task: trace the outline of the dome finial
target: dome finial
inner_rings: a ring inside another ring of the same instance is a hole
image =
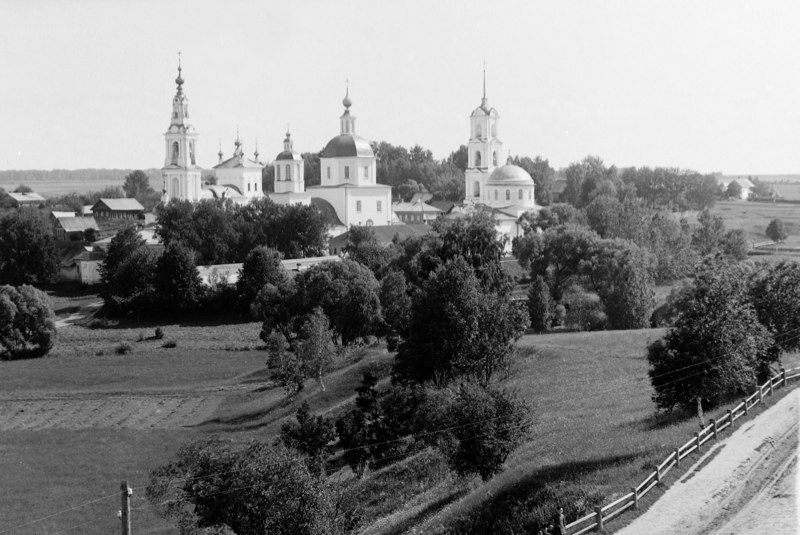
[[[258,150],[258,141],[256,136],[255,141],[255,146],[254,157],[256,162],[258,162],[259,153]]]
[[[486,63],[484,60],[483,65],[483,94],[481,103],[481,107],[485,109],[489,108],[488,107],[487,105],[486,88]]]
[[[290,126],[288,122],[287,124],[286,137],[287,141],[289,139],[291,134],[290,133]]]
[[[182,77],[181,57],[181,53],[182,52],[178,51],[178,75],[175,81],[178,86],[178,91],[181,91],[181,87],[184,82],[183,78]]]
[[[349,97],[349,79],[347,79],[346,82],[346,94],[343,100],[343,105],[349,110],[350,106],[351,107],[352,103]]]

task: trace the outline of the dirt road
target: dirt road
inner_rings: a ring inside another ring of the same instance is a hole
[[[799,532],[800,520],[798,516],[797,488],[798,426],[800,422],[800,390],[796,389],[754,420],[743,424],[739,429],[711,449],[644,514],[617,533],[621,535],[695,535],[794,534]]]

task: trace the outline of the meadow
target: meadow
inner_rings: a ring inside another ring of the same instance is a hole
[[[335,417],[352,402],[362,372],[367,369],[386,377],[393,356],[380,345],[360,348],[343,357],[338,369],[326,378],[326,391],[310,379],[301,393],[291,399],[268,379],[264,352],[258,349],[258,323],[226,325],[164,325],[165,338],[177,341],[175,349],[161,348],[163,340],[150,339],[151,325],[90,329],[76,326],[61,328],[53,357],[28,361],[0,362],[0,520],[0,533],[33,534],[71,532],[88,534],[116,532],[119,482],[125,478],[134,488],[132,517],[135,533],[178,533],[176,528],[158,517],[143,497],[148,472],[172,458],[181,444],[216,432],[234,440],[273,440],[283,419],[291,416],[305,399],[315,412]],[[527,335],[519,342],[519,356],[504,383],[532,404],[535,421],[529,440],[508,459],[506,470],[485,484],[478,479],[453,477],[438,454],[427,451],[355,481],[347,468],[332,476],[363,491],[365,533],[400,533],[412,528],[418,533],[464,533],[466,525],[481,526],[493,518],[513,518],[508,525],[485,524],[487,530],[499,533],[518,531],[514,522],[550,514],[554,495],[582,500],[609,500],[638,482],[663,456],[693,433],[697,424],[692,415],[656,416],[651,400],[644,350],[647,343],[662,335],[662,330]],[[131,344],[132,352],[120,356],[113,350],[121,341]]]
[[[744,230],[749,241],[757,243],[762,243],[770,240],[766,235],[766,228],[772,220],[777,218],[783,221],[788,236],[783,245],[787,247],[800,247],[800,204],[739,201],[718,201],[711,211],[721,216],[727,229],[740,229]]]

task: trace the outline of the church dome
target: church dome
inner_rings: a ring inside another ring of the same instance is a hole
[[[512,164],[508,164],[497,168],[491,173],[486,183],[488,185],[505,185],[509,184],[520,185],[534,185],[534,182],[532,178],[525,170],[518,166]]]
[[[368,141],[356,135],[350,134],[341,134],[331,139],[327,144],[321,153],[321,157],[325,158],[340,157],[374,157],[374,154]]]

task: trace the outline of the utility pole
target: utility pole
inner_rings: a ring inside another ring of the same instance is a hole
[[[127,481],[121,481],[121,512],[120,516],[122,529],[122,535],[131,535],[130,505],[130,498],[132,494],[132,489],[128,486]]]

